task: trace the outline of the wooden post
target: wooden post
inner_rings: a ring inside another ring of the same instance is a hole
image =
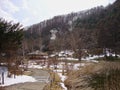
[[[62,70],[62,75],[64,75],[64,70],[65,68],[63,63]]]
[[[2,72],[2,84],[4,84],[4,72]]]
[[[0,85],[1,83],[1,74],[0,76]]]

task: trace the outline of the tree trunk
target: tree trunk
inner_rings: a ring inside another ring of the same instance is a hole
[[[79,60],[80,61],[81,61],[82,53],[82,51],[80,50],[78,50],[77,56]]]

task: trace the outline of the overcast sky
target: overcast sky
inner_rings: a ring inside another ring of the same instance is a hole
[[[11,20],[15,22],[19,22],[25,26],[31,25],[47,19],[51,18],[56,15],[69,14],[67,13],[75,12],[87,9],[91,9],[90,8],[102,5],[105,6],[109,4],[114,2],[116,0],[0,0],[0,17],[1,17],[9,21]]]

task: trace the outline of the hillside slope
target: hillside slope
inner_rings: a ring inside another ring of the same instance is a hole
[[[54,18],[47,20],[44,21],[37,24],[35,24],[27,28],[27,31],[25,31],[25,46],[27,51],[31,51],[39,49],[39,50],[48,51],[56,49],[52,47],[56,44],[58,50],[65,49],[72,49],[71,43],[70,43],[69,39],[73,40],[69,37],[75,36],[77,36],[79,37],[77,38],[82,40],[76,42],[81,42],[84,47],[80,47],[85,49],[100,48],[105,48],[103,47],[110,48],[117,47],[118,50],[120,41],[119,43],[120,38],[119,29],[119,24],[120,20],[119,18],[120,14],[119,10],[120,6],[120,1],[118,0],[116,0],[113,4],[106,7],[101,7],[103,6],[92,8],[92,9],[66,15],[56,16]],[[56,40],[55,38],[54,43],[52,39],[51,41],[51,30],[56,31],[57,31],[56,36]],[[60,45],[57,44],[60,43]],[[113,34],[114,31],[114,36]],[[76,33],[78,34],[75,34]],[[72,42],[73,44],[73,41]],[[114,49],[115,51],[115,48]]]

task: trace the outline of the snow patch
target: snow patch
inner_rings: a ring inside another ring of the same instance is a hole
[[[33,77],[24,75],[20,75],[22,76],[16,76],[16,78],[11,78],[5,77],[4,81],[5,79],[4,84],[0,85],[1,86],[7,86],[20,83],[31,82],[35,82],[36,81]]]
[[[98,58],[104,57],[104,55],[93,55],[95,56],[91,56],[80,59],[83,60],[91,60],[91,61]]]
[[[65,87],[64,83],[60,83],[63,89],[66,90],[67,90],[67,87]]]
[[[67,77],[64,75],[61,74],[63,73],[58,73],[58,74],[60,77],[63,83],[65,81]]]
[[[61,74],[63,73],[58,73],[58,74],[60,77],[62,82],[60,83],[61,87],[65,90],[67,90],[67,87],[65,87],[64,82],[65,81],[67,77],[63,75]]]
[[[66,57],[68,58],[64,57],[66,58],[63,57],[58,59],[61,60],[73,60],[78,61],[80,59],[74,58]]]

